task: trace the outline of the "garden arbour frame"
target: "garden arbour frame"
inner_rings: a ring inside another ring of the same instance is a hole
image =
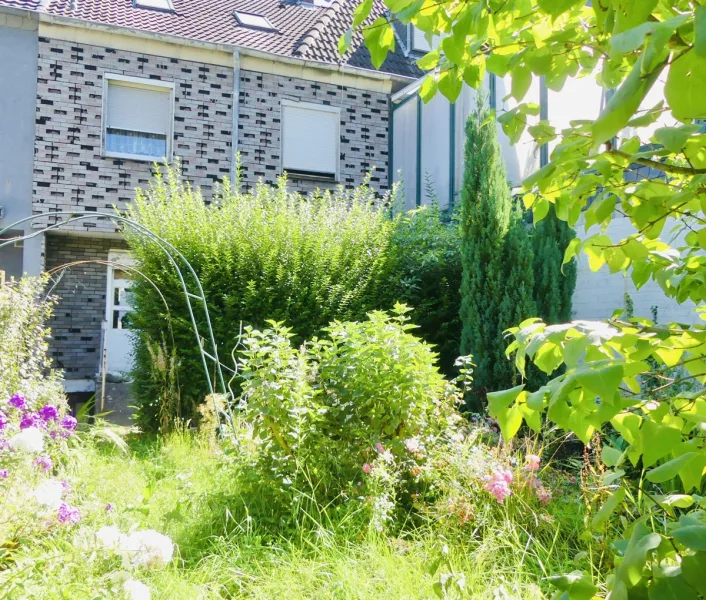
[[[66,220],[5,240],[0,240],[0,249],[14,242],[30,239],[53,230],[58,230],[74,222],[101,217],[109,219],[120,225],[128,227],[153,243],[164,252],[177,273],[187,305],[192,327],[200,353],[205,376],[216,414],[222,414],[232,425],[232,415],[229,408],[223,410],[219,409],[215,396],[217,387],[223,396],[228,397],[228,387],[223,372],[223,366],[220,360],[213,330],[207,302],[199,277],[193,267],[180,251],[170,243],[143,225],[129,218],[109,213],[89,211],[60,211],[50,213],[54,217],[66,217]],[[207,330],[207,336],[201,335],[192,303],[193,300],[200,302],[203,308]],[[0,237],[9,231],[39,219],[46,218],[47,214],[43,213],[24,218],[13,223],[0,230]],[[184,265],[195,283],[197,293],[191,292],[180,266],[180,262]],[[216,382],[209,369],[209,360],[216,366]],[[210,347],[210,352],[205,348],[202,340],[206,340]],[[219,420],[219,428],[222,434],[221,418]]]

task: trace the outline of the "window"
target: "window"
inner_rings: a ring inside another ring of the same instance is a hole
[[[236,19],[239,25],[248,28],[275,31],[276,29],[266,17],[260,15],[238,11],[234,11],[233,15]]]
[[[282,170],[294,175],[323,178],[333,181],[338,180],[340,133],[340,108],[330,106],[283,100],[281,108],[281,144]]]
[[[413,51],[426,53],[439,45],[440,36],[434,35],[432,39],[432,46],[428,43],[425,32],[410,24],[410,49]]]
[[[134,7],[147,9],[154,10],[171,12],[173,11],[173,7],[170,0],[134,0]]]
[[[104,155],[139,160],[158,161],[171,159],[171,145],[173,114],[173,84],[169,83],[115,75],[104,75],[104,110],[103,117]]]

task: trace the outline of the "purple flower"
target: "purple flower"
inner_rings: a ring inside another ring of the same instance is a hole
[[[4,413],[0,412],[0,431],[1,431],[5,428],[8,423],[8,418]]]
[[[47,422],[51,420],[56,420],[58,416],[58,412],[55,406],[48,404],[39,409],[39,414],[43,421]]]
[[[46,456],[40,456],[36,457],[34,461],[34,465],[41,468],[46,472],[50,471],[53,467],[53,462],[50,457],[45,455]]]
[[[35,428],[41,428],[44,424],[43,420],[39,414],[34,412],[28,412],[23,414],[20,422],[20,429]]]
[[[81,517],[79,510],[63,502],[59,507],[57,516],[60,523],[73,525],[79,522]]]
[[[9,406],[16,408],[23,411],[27,409],[25,398],[20,394],[14,394],[8,402]]]
[[[70,415],[65,415],[59,425],[68,432],[72,432],[76,429],[78,422],[76,418]]]
[[[0,452],[9,450],[10,448],[9,442],[7,439],[1,438],[0,439]]]
[[[4,479],[8,477],[9,473],[7,469],[0,469],[0,479]]]
[[[110,502],[108,502],[105,507],[106,512],[113,512],[115,508],[114,504]]]
[[[65,494],[67,494],[71,493],[71,487],[69,483],[67,481],[63,480],[60,482]]]

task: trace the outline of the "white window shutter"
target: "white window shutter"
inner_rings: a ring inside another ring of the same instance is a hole
[[[337,175],[339,159],[340,123],[340,112],[329,110],[309,105],[296,106],[288,104],[282,104],[281,130],[282,142],[282,166],[284,170],[302,171],[325,174]]]
[[[110,81],[108,85],[107,112],[107,127],[117,129],[146,133],[159,134],[168,136],[171,111],[171,90],[154,87],[140,87],[119,82]]]
[[[428,43],[424,32],[416,27],[410,26],[412,29],[412,50],[422,52],[428,52],[438,47],[440,42],[440,35],[432,35],[432,46]]]

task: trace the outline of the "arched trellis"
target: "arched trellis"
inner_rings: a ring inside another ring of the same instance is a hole
[[[12,243],[33,238],[50,231],[61,229],[74,222],[103,217],[128,227],[152,242],[163,251],[175,269],[183,291],[196,340],[200,353],[209,391],[212,397],[216,413],[224,414],[215,399],[216,389],[209,368],[209,360],[215,365],[217,378],[216,383],[221,394],[228,396],[228,389],[219,356],[206,299],[199,277],[190,263],[176,247],[143,225],[129,218],[110,213],[81,211],[60,211],[34,215],[14,222],[0,231],[0,237],[10,230],[15,230],[26,223],[49,217],[67,217],[65,220],[4,241],[0,241],[0,248]],[[207,340],[210,345],[209,352],[201,341],[207,337],[201,336],[191,300],[201,302],[208,331]],[[179,264],[179,260],[184,265],[196,284],[197,293],[192,293],[189,289]],[[225,409],[229,412],[223,415],[232,423],[231,409]]]

